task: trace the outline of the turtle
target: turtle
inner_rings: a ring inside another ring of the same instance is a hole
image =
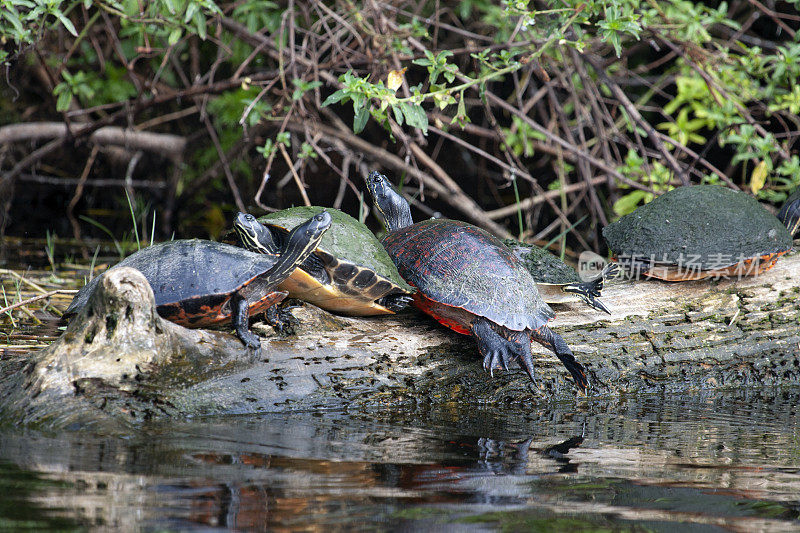
[[[238,336],[247,347],[260,351],[260,339],[249,330],[249,316],[273,309],[288,293],[275,289],[316,247],[331,223],[330,214],[323,212],[315,215],[292,231],[283,242],[280,255],[264,255],[245,250],[240,247],[217,242],[197,239],[171,241],[144,248],[127,257],[111,269],[124,266],[136,268],[144,275],[153,290],[157,313],[167,320],[191,328],[205,327],[231,320]],[[64,315],[73,315],[85,306],[102,275],[93,279],[76,294]]]
[[[614,277],[618,274],[619,268],[615,263],[609,263],[600,274],[590,280],[584,281],[575,270],[548,251],[535,245],[520,242],[513,239],[504,239],[503,243],[511,249],[517,257],[526,267],[535,281],[541,297],[548,303],[561,303],[573,301],[579,299],[594,309],[610,314],[608,309],[598,298],[601,294],[606,279]]]
[[[540,296],[535,282],[525,267],[502,241],[480,228],[465,222],[445,219],[431,219],[413,224],[409,205],[384,175],[373,170],[366,178],[367,187],[388,231],[382,242],[402,277],[418,290],[413,297],[413,305],[455,332],[473,336],[483,357],[483,367],[491,373],[499,366],[507,370],[510,360],[520,361],[531,380],[535,382],[531,342],[536,341],[555,353],[571,374],[577,387],[584,391],[590,386],[585,371],[562,338],[546,326],[555,315]]]
[[[289,292],[289,296],[309,302],[329,311],[350,316],[365,316],[393,314],[405,308],[410,302],[414,289],[401,278],[388,254],[374,235],[364,224],[338,209],[326,209],[332,218],[332,226],[314,252],[285,280],[278,287]],[[288,233],[287,228],[293,226],[298,221],[322,212],[324,208],[315,206],[304,206],[286,209],[257,219],[249,214],[239,212],[233,225],[243,246],[251,251],[275,255]]]
[[[790,233],[794,236],[797,234],[800,229],[800,187],[789,196],[777,215],[779,220],[785,225]]]
[[[793,240],[787,226],[797,229],[800,212],[800,196],[784,205],[784,222],[775,217],[748,194],[717,185],[691,185],[672,189],[604,228],[602,233],[616,259],[634,277],[640,274],[668,281],[698,280],[711,277],[757,275],[771,268],[780,257],[792,248]]]

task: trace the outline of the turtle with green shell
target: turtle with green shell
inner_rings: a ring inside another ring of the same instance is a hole
[[[404,309],[411,300],[414,289],[401,278],[394,264],[381,244],[365,225],[340,210],[315,206],[293,207],[258,218],[242,213],[237,216],[234,226],[244,247],[252,251],[273,255],[277,254],[293,226],[324,210],[332,216],[332,225],[315,251],[278,288],[289,292],[289,296],[306,301],[332,312],[353,316],[366,316],[392,314]]]
[[[574,269],[546,250],[535,245],[523,243],[512,239],[504,239],[504,244],[510,248],[530,273],[537,285],[540,294],[543,300],[548,303],[563,303],[572,301],[581,300],[594,309],[610,314],[611,313],[599,299],[606,279],[616,276],[619,270],[617,265],[613,263],[607,265],[599,275],[585,282]]]

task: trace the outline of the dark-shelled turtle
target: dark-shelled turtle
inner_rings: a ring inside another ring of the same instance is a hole
[[[635,276],[640,274],[669,281],[682,281],[724,276],[757,275],[771,268],[780,256],[792,249],[792,236],[786,226],[796,229],[800,212],[800,195],[785,206],[785,225],[746,193],[714,185],[694,185],[674,188],[603,229],[603,235],[619,263]]]
[[[287,293],[276,289],[277,285],[289,276],[294,269],[312,253],[331,224],[331,216],[324,212],[315,215],[292,231],[283,242],[280,255],[265,255],[247,251],[239,247],[205,240],[178,240],[150,246],[130,255],[112,268],[124,266],[135,268],[145,276],[154,293],[157,312],[165,319],[187,327],[198,328],[232,320],[238,336],[248,347],[260,349],[259,337],[249,331],[249,316],[269,310],[286,297]],[[91,281],[78,292],[66,311],[65,316],[74,314],[86,304],[102,275]]]
[[[562,303],[581,300],[594,309],[611,314],[605,305],[599,300],[606,279],[616,276],[618,272],[618,266],[613,263],[608,264],[601,273],[592,279],[584,281],[575,270],[548,251],[535,245],[523,243],[512,239],[506,239],[502,242],[509,247],[528,270],[536,283],[541,297],[548,303]]]
[[[589,384],[584,370],[562,338],[547,327],[547,322],[555,315],[549,306],[542,300],[532,277],[510,249],[499,240],[478,227],[462,222],[443,219],[433,219],[414,224],[408,204],[386,178],[377,172],[371,172],[366,180],[369,192],[389,231],[382,241],[405,281],[417,288],[413,304],[453,331],[474,336],[483,359],[484,368],[490,371],[500,366],[507,369],[510,360],[518,360],[533,381],[534,371],[531,343],[533,339],[553,351],[569,371],[580,389],[585,390]]]
[[[778,218],[786,227],[794,237],[800,229],[800,187],[795,192],[788,197],[778,214]]]
[[[327,209],[332,218],[332,226],[315,250],[292,275],[279,285],[279,289],[288,291],[290,296],[306,301],[333,312],[356,316],[368,316],[394,313],[406,307],[411,300],[413,289],[400,276],[395,266],[381,244],[367,227],[345,213],[335,209]],[[243,245],[251,251],[274,255],[280,248],[288,233],[287,228],[293,227],[297,222],[323,211],[322,207],[311,206],[291,208],[267,215],[257,220],[251,215],[240,213],[237,217],[234,226]]]

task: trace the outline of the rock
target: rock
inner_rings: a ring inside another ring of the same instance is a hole
[[[262,336],[262,355],[257,361],[234,335],[223,331],[188,330],[159,318],[154,309],[151,290],[138,271],[118,268],[56,343],[33,355],[22,371],[0,382],[0,417],[61,427],[72,424],[126,424],[156,417],[358,407],[447,402],[516,404],[530,408],[551,400],[583,398],[567,379],[568,374],[556,357],[534,343],[538,381],[534,387],[523,371],[496,372],[493,379],[483,371],[474,341],[413,312],[395,316],[363,319],[334,316],[308,304],[292,310],[298,320],[296,336],[280,337],[268,326],[253,326]],[[563,336],[592,377],[591,397],[643,392],[675,391],[761,385],[777,386],[800,383],[800,254],[782,258],[774,268],[758,277],[730,280],[669,283],[658,281],[626,281],[609,283],[602,296],[612,315],[596,314],[581,304],[553,306],[558,315],[550,325]]]

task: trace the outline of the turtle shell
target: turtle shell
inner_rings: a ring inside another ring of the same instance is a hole
[[[548,251],[535,245],[523,243],[512,239],[506,239],[502,242],[510,248],[527,269],[537,283],[543,283],[557,285],[564,285],[572,283],[582,283],[583,281],[575,270]]]
[[[535,330],[546,324],[555,314],[541,298],[533,279],[511,250],[498,239],[479,228],[467,223],[443,219],[435,219],[421,222],[390,232],[382,242],[397,266],[400,275],[429,299],[440,304],[465,311],[469,314],[482,317],[514,331]],[[465,328],[447,324],[454,329],[466,334]],[[434,317],[441,313],[435,308]],[[419,297],[415,295],[415,301],[419,304]]]
[[[359,314],[370,313],[370,310],[362,309],[345,300],[364,297],[371,302],[376,299],[389,294],[410,294],[415,290],[403,280],[385,249],[370,230],[362,223],[342,211],[315,206],[300,206],[265,215],[257,220],[272,230],[284,233],[299,223],[320,212],[324,209],[332,216],[332,224],[314,253],[321,260],[330,275],[331,283],[339,291],[340,295],[316,294],[319,290],[312,287],[303,287],[309,295],[314,294],[320,298],[320,306],[334,310]],[[314,283],[312,279],[296,280],[293,274],[292,282],[301,282],[304,286]]]
[[[277,257],[250,252],[238,247],[215,242],[194,239],[170,241],[144,248],[124,259],[111,269],[125,266],[134,268],[142,272],[153,290],[157,311],[165,318],[182,325],[193,327],[200,327],[224,321],[231,317],[230,300],[231,296],[270,269],[277,262]],[[64,315],[74,314],[85,305],[103,274],[88,282],[76,295]],[[284,298],[286,293],[266,290],[262,300],[253,303],[257,308],[251,306],[251,315],[265,309]]]
[[[758,259],[767,264],[792,248],[792,238],[782,223],[746,193],[714,185],[695,185],[675,188],[603,229],[603,235],[611,250],[621,259],[636,259],[664,264],[692,264],[700,270],[712,270]]]

